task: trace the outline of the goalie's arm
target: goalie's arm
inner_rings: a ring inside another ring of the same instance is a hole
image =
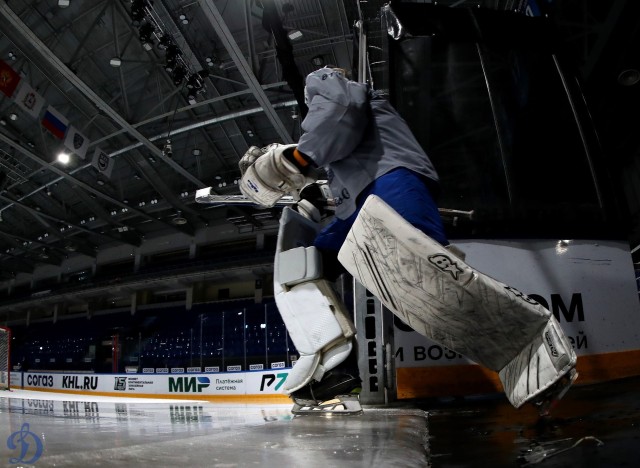
[[[314,161],[318,166],[323,167],[349,156],[361,142],[371,118],[369,107],[369,93],[366,85],[347,80],[337,74],[327,73],[327,69],[320,69],[307,76],[305,89],[307,94],[309,110],[302,124],[303,133],[298,142],[298,150]]]

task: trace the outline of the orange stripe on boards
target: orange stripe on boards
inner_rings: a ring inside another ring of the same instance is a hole
[[[120,398],[135,398],[156,399],[179,400],[202,401],[236,403],[292,403],[291,399],[285,395],[278,394],[254,395],[250,394],[246,395],[218,395],[196,394],[187,395],[183,394],[140,394],[124,393],[102,392],[88,392],[60,389],[25,387],[24,390],[88,396],[102,396]]]
[[[397,386],[397,399],[422,398],[440,396],[453,396],[486,393],[495,393],[502,390],[496,373],[476,365],[462,365],[458,366],[444,366],[412,368],[396,368]]]
[[[622,352],[588,355],[590,356],[579,356],[576,368],[580,374],[576,383],[594,383],[640,375],[640,350],[632,350]]]
[[[396,369],[398,399],[403,399],[495,393],[502,392],[502,386],[496,373],[477,365],[462,365],[458,366],[444,366],[409,368],[400,368]],[[597,383],[640,375],[640,349],[627,351],[579,356],[576,368],[579,374],[576,385]]]

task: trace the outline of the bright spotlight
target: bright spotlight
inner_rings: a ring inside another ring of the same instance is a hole
[[[62,152],[60,153],[59,153],[57,157],[57,161],[63,164],[68,164],[70,161],[70,156],[68,153]]]

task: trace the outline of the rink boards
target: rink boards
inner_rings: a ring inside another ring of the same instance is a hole
[[[466,262],[475,268],[525,293],[551,310],[559,321],[578,356],[577,368],[580,375],[577,384],[593,383],[640,374],[640,309],[633,265],[627,242],[614,241],[532,240],[520,241],[473,241],[454,242],[467,253]],[[480,367],[456,353],[428,340],[396,320],[394,330],[397,394],[399,399],[452,395],[465,395],[501,391],[501,386],[495,373]]]
[[[614,241],[474,241],[455,242],[467,253],[466,262],[475,268],[523,292],[549,308],[559,321],[578,355],[578,385],[640,375],[640,309],[633,265],[627,243]],[[83,374],[48,372],[11,372],[12,387],[46,391],[117,396],[192,399],[215,401],[260,401],[289,402],[280,390],[290,368],[243,372],[166,374]],[[403,399],[498,392],[502,390],[496,374],[475,364],[454,352],[426,339],[396,320],[393,351],[395,357],[397,398]]]
[[[181,400],[197,400],[227,402],[241,402],[290,403],[289,398],[282,394],[280,389],[288,375],[289,369],[273,369],[265,371],[214,373],[135,374],[99,374],[55,372],[11,372],[12,388],[60,393],[143,398],[165,398]]]

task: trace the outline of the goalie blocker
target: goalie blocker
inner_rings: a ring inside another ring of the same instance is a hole
[[[507,398],[516,409],[526,402],[536,403],[546,409],[550,400],[560,398],[575,379],[576,355],[556,320],[547,309],[516,290],[473,269],[447,249],[414,227],[376,196],[370,196],[361,210],[338,255],[340,261],[350,274],[374,294],[397,316],[419,333],[499,373]]]
[[[242,174],[239,184],[239,188],[243,194],[260,205],[266,207],[272,207],[284,196],[288,194],[296,195],[299,190],[309,183],[315,181],[314,177],[307,178],[294,163],[289,160],[287,154],[295,150],[296,144],[284,145],[274,143],[263,149],[252,147],[245,153],[239,164]]]

